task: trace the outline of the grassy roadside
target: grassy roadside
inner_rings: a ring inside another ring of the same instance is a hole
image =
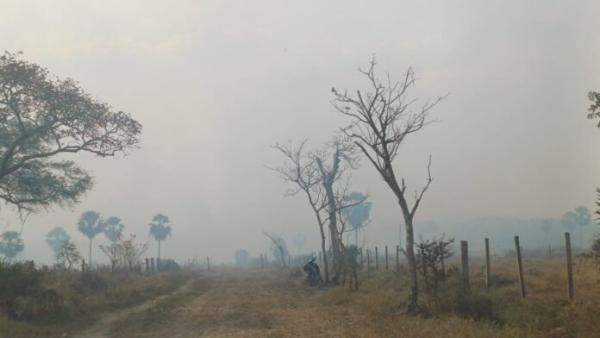
[[[79,274],[57,273],[48,274],[44,279],[44,286],[54,291],[61,297],[61,305],[59,309],[49,312],[38,313],[16,320],[0,314],[0,337],[64,337],[69,333],[91,325],[99,316],[109,311],[130,307],[156,297],[173,291],[180,287],[191,278],[193,274],[183,273],[164,273],[146,276],[135,274],[99,274],[95,276],[96,282],[90,284],[82,282]]]
[[[401,307],[408,291],[406,275],[390,271],[361,272],[361,286],[358,292],[339,287],[309,288],[302,283],[302,277],[287,270],[249,271],[223,271],[214,275],[206,293],[199,298],[202,302],[194,301],[190,294],[168,299],[158,307],[124,320],[112,332],[115,337],[143,336],[148,337],[180,336],[233,337],[461,337],[597,337],[600,330],[600,291],[598,284],[600,273],[597,267],[578,260],[575,271],[576,298],[568,302],[566,295],[566,279],[562,258],[525,261],[525,272],[528,294],[526,299],[520,298],[515,262],[510,259],[494,259],[495,287],[485,291],[480,263],[474,259],[472,266],[472,292],[466,296],[460,294],[456,269],[440,291],[440,310],[434,311],[427,294],[422,293],[421,301],[432,310],[428,317],[405,316]]]

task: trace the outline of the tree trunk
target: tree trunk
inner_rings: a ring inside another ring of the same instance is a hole
[[[282,268],[285,268],[286,267],[285,260],[285,256],[283,248],[284,247],[278,246],[278,248],[280,252],[281,261],[282,265]]]
[[[329,227],[333,257],[333,272],[332,281],[337,285],[342,270],[342,266],[341,257],[342,259],[340,243],[338,235],[337,220],[337,209],[335,203],[335,197],[333,189],[333,181],[329,180],[324,182],[324,187],[326,191],[328,207]]]
[[[157,240],[158,242],[158,259],[160,259],[161,253],[161,240]]]
[[[418,302],[418,292],[419,294],[417,275],[417,266],[414,251],[414,242],[413,219],[403,195],[399,196],[399,203],[402,210],[403,216],[405,222],[406,240],[405,256],[406,254],[409,276],[409,281],[410,293],[406,310],[410,314],[418,313],[420,309]]]
[[[323,261],[323,265],[325,281],[327,284],[330,280],[329,279],[329,266],[327,261],[326,250],[326,238],[322,223],[321,225],[320,223],[319,226],[321,237],[321,246]]]
[[[91,268],[92,260],[92,240],[93,240],[90,236],[89,241],[89,253],[88,260],[88,264]]]

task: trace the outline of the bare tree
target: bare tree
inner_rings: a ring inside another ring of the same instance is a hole
[[[313,153],[305,152],[305,140],[296,146],[290,144],[274,146],[288,159],[283,167],[271,169],[280,174],[286,181],[294,183],[295,187],[288,191],[286,195],[295,195],[300,192],[304,192],[317,220],[321,237],[321,246],[323,257],[327,257],[325,225],[327,222],[333,256],[333,269],[330,269],[328,260],[324,258],[325,281],[337,283],[342,272],[343,260],[343,252],[341,244],[341,232],[339,226],[339,209],[346,207],[341,201],[349,201],[347,183],[343,187],[340,183],[348,180],[347,170],[354,168],[356,160],[353,156],[352,144],[339,138],[335,138],[318,151]],[[355,205],[357,202],[348,205]],[[330,271],[333,277],[330,278]]]
[[[294,187],[290,189],[286,192],[286,196],[293,196],[299,193],[305,194],[311,208],[315,215],[319,228],[321,240],[321,248],[323,257],[326,257],[326,238],[324,228],[326,217],[322,214],[325,209],[325,197],[320,182],[321,178],[316,167],[316,163],[314,157],[305,153],[306,140],[302,140],[298,145],[293,145],[291,142],[286,145],[277,144],[273,147],[277,150],[287,159],[282,167],[274,168],[269,168],[279,174],[287,182],[294,184]],[[329,283],[329,273],[328,262],[324,258],[324,267],[325,281]]]
[[[353,148],[352,144],[339,138],[336,138],[314,156],[321,177],[320,182],[325,193],[325,205],[330,235],[333,258],[333,274],[332,281],[337,284],[342,273],[344,263],[342,243],[342,232],[338,227],[339,211],[343,208],[342,201],[347,199],[348,183],[349,177],[345,175],[349,169],[354,167],[356,160],[353,156]],[[346,177],[346,184],[340,189],[336,190],[336,182],[342,182]]]
[[[413,70],[409,68],[402,81],[393,82],[388,75],[385,82],[376,77],[375,72],[376,62],[373,58],[367,70],[358,69],[368,80],[370,88],[366,91],[357,90],[354,94],[350,94],[346,91],[340,92],[333,87],[334,105],[339,112],[351,119],[351,123],[342,130],[354,143],[368,159],[387,184],[397,198],[405,222],[406,236],[406,246],[405,250],[410,276],[410,294],[407,306],[407,313],[415,314],[420,312],[418,301],[418,293],[417,270],[414,251],[413,219],[425,193],[433,180],[430,172],[431,162],[431,155],[427,167],[427,178],[425,184],[420,191],[415,191],[414,201],[411,206],[407,198],[407,187],[403,177],[399,180],[393,167],[393,163],[398,153],[398,149],[408,135],[418,132],[430,123],[429,112],[443,97],[427,102],[415,111],[412,109],[417,100],[407,97],[408,92],[416,81]]]

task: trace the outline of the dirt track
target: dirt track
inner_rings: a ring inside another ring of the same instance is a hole
[[[169,294],[163,295],[147,301],[134,307],[124,309],[112,312],[104,315],[92,326],[83,331],[76,334],[72,337],[79,338],[99,338],[110,337],[109,333],[114,323],[115,323],[122,319],[135,314],[141,313],[155,307],[163,301],[171,297],[189,292],[193,283],[191,281],[180,287],[180,288]]]
[[[265,276],[257,273],[235,272],[230,271],[205,275],[199,275],[174,292],[156,298],[134,307],[106,314],[93,326],[73,336],[94,338],[107,337],[167,337],[171,338],[188,337],[248,337],[281,336],[278,330],[272,330],[276,324],[275,318],[279,317],[285,320],[287,316],[279,311],[283,309],[293,309],[297,307],[296,302],[303,297],[297,293],[307,291],[299,282],[295,282],[286,275]]]

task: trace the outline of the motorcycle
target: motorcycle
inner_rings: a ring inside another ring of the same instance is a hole
[[[307,283],[312,286],[318,285],[322,280],[320,273],[319,265],[315,263],[316,257],[313,257],[309,262],[304,265],[303,269],[304,271],[307,275]]]

